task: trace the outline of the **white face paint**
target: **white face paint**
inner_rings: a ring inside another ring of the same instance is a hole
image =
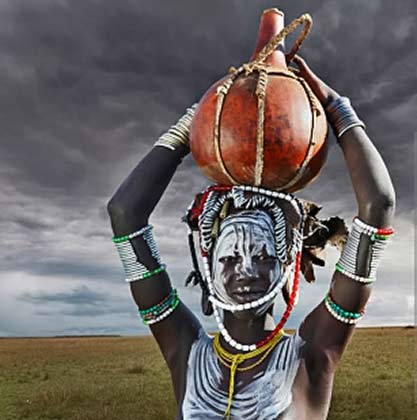
[[[213,284],[216,297],[224,303],[233,304],[245,303],[257,300],[274,289],[281,276],[281,266],[276,254],[274,230],[272,219],[266,212],[258,210],[246,211],[228,217],[220,226],[220,233],[214,249],[212,262]],[[272,302],[267,302],[254,310],[257,315],[264,313]]]

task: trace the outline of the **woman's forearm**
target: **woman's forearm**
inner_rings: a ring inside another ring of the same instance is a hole
[[[121,185],[108,203],[108,209],[114,233],[118,236],[127,234],[136,230],[147,223],[150,215],[167,187],[183,157],[189,152],[186,146],[180,146],[174,150],[159,146],[155,146],[151,150],[140,162]]]
[[[346,131],[339,139],[339,143],[343,152],[356,196],[358,207],[358,215],[360,219],[369,224],[376,227],[386,227],[391,225],[395,204],[395,192],[387,169],[379,153],[365,132],[361,127],[355,127]]]
[[[192,121],[197,104],[188,108],[183,116],[168,131],[161,135],[151,151],[146,155],[121,185],[108,204],[108,210],[111,220],[113,230],[116,236],[128,235],[147,224],[150,215],[167,187],[183,157],[189,152],[189,138]]]

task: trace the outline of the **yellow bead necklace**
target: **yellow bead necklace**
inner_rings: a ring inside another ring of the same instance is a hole
[[[231,409],[235,383],[235,377],[236,371],[242,372],[247,371],[257,366],[265,360],[280,340],[284,334],[284,330],[282,328],[271,340],[264,345],[250,352],[233,354],[226,351],[220,344],[220,333],[216,334],[213,341],[214,352],[221,363],[225,366],[230,369],[230,378],[229,385],[228,404],[224,416],[229,420],[231,413]],[[260,355],[263,355],[257,361],[246,367],[240,369],[238,366],[245,361]]]

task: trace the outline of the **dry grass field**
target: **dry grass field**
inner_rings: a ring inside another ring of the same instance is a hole
[[[74,420],[155,420],[173,419],[175,405],[168,372],[152,338],[148,337],[116,338],[91,338],[21,339],[0,339],[0,420],[28,419],[33,420],[59,419]],[[358,329],[338,371],[329,420],[409,420],[417,418],[417,407],[414,394],[415,361],[415,328],[374,328],[370,329]]]

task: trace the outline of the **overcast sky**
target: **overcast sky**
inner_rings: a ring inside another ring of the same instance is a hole
[[[414,323],[414,153],[416,141],[417,73],[415,1],[411,0],[263,1],[237,0],[71,0],[1,0],[0,5],[0,177],[0,242],[0,336],[83,334],[136,334],[148,331],[140,323],[111,238],[112,234],[105,206],[114,191],[158,137],[232,65],[236,66],[248,60],[255,42],[259,20],[263,9],[279,6],[286,14],[287,22],[308,11],[314,19],[313,31],[300,52],[316,72],[339,92],[350,97],[357,111],[367,125],[367,130],[388,165],[397,191],[396,236],[385,255],[363,325],[402,325]],[[213,328],[213,321],[200,315],[199,290],[182,287],[191,265],[186,243],[186,228],[179,220],[193,196],[208,184],[190,156],[183,164],[151,219],[163,259],[182,298],[201,318],[207,328]],[[340,150],[331,136],[332,145],[326,166],[319,180],[298,195],[323,204],[323,217],[339,214],[350,221],[355,214],[355,202]],[[330,250],[327,268],[316,270],[318,279],[315,285],[302,284],[300,302],[287,325],[294,327],[326,294],[337,254]]]

